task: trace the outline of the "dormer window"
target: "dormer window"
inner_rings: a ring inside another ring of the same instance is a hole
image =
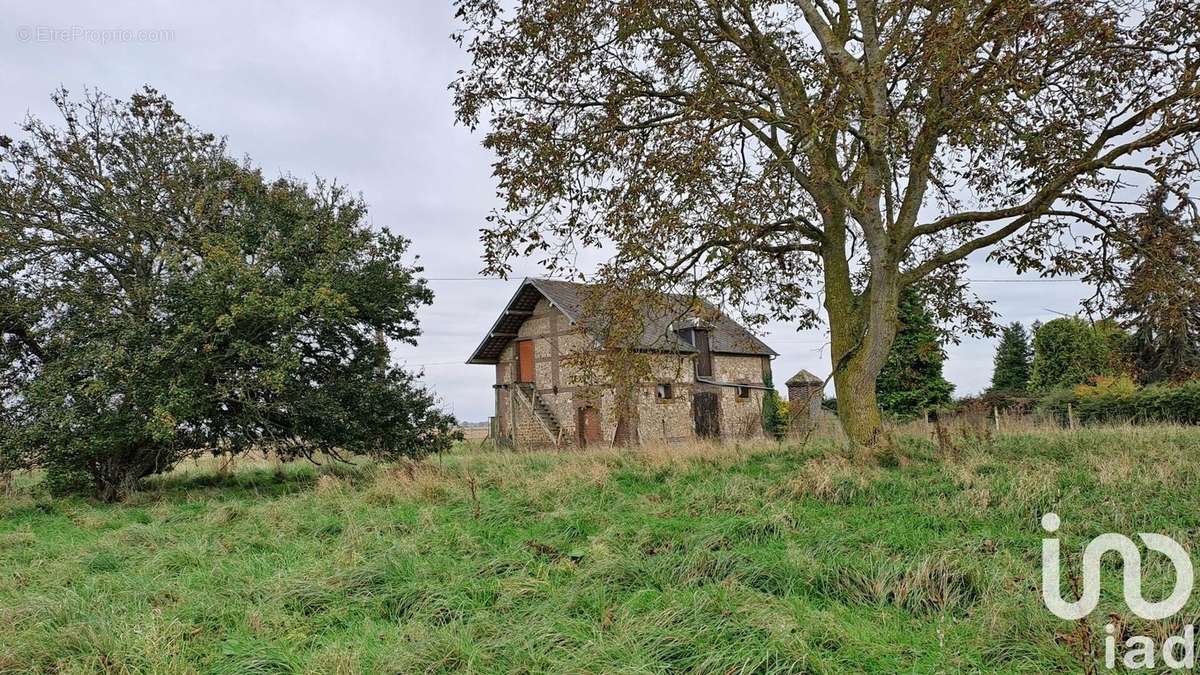
[[[692,317],[680,320],[672,324],[671,328],[679,339],[690,346],[698,348],[700,347],[701,342],[705,341],[705,337],[712,329],[712,325],[700,318]]]

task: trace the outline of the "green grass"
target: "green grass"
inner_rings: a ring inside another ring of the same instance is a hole
[[[1174,624],[1142,624],[1122,605],[1116,563],[1107,562],[1104,600],[1088,628],[1057,620],[1040,604],[1040,516],[1049,509],[1060,513],[1068,551],[1100,532],[1163,531],[1193,549],[1200,541],[1200,431],[1167,428],[1012,435],[966,443],[958,456],[943,461],[928,440],[907,439],[885,467],[862,467],[821,442],[806,448],[686,448],[586,454],[456,454],[415,467],[258,467],[222,475],[204,468],[175,472],[119,506],[48,499],[26,481],[0,503],[0,672],[189,672],[222,673],[357,672],[1075,672],[1096,657],[1110,611],[1141,633],[1169,631]],[[1163,564],[1148,564],[1148,598],[1171,585]]]

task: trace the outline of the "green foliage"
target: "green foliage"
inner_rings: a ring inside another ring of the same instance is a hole
[[[764,433],[770,438],[782,440],[786,437],[789,427],[789,420],[788,403],[780,397],[773,384],[772,378],[768,374],[764,383],[768,388],[762,403],[762,421]]]
[[[900,326],[886,363],[877,380],[878,403],[883,412],[901,418],[914,416],[925,410],[950,402],[954,388],[943,376],[943,364],[945,357],[936,325],[917,292],[910,288],[903,291],[899,305],[899,318]]]
[[[1034,353],[1031,370],[1030,388],[1035,391],[1044,392],[1063,387],[1070,387],[1088,382],[1093,377],[1113,374],[1119,370],[1120,343],[1125,335],[1110,322],[1103,322],[1093,325],[1078,317],[1065,317],[1052,320],[1039,327],[1034,335],[1033,345]]]
[[[1041,400],[1040,407],[1065,419],[1068,404],[1072,405],[1072,412],[1078,420],[1084,423],[1152,423],[1156,422],[1193,425],[1200,424],[1200,380],[1174,385],[1162,383],[1140,388],[1127,376],[1098,378],[1091,384],[1054,390]]]
[[[1144,199],[1145,211],[1133,220],[1133,234],[1118,245],[1118,257],[1128,266],[1119,279],[1118,302],[1115,314],[1132,333],[1128,348],[1133,366],[1142,382],[1185,381],[1200,375],[1200,221],[1188,213],[1184,204],[1170,210],[1166,203],[1169,192],[1160,186]]]
[[[1026,391],[1029,385],[1032,351],[1027,333],[1023,325],[1017,321],[1002,330],[1001,340],[997,348],[994,359],[994,371],[990,391],[1018,393]]]
[[[62,91],[54,97],[65,122],[60,128],[33,118],[23,126],[28,138],[0,149],[0,221],[15,224],[0,237],[0,418],[9,431],[0,442],[0,464],[46,467],[55,489],[67,489],[86,473],[96,494],[109,500],[130,491],[143,477],[171,469],[180,459],[205,452],[226,453],[266,450],[288,457],[347,453],[418,457],[449,444],[452,419],[437,411],[433,397],[408,374],[387,364],[388,351],[380,336],[412,344],[419,333],[415,310],[433,299],[417,268],[404,263],[408,241],[368,227],[364,204],[339,185],[282,178],[268,183],[256,169],[229,159],[222,141],[192,128],[160,94],[148,89],[125,103],[94,93],[75,103]]]

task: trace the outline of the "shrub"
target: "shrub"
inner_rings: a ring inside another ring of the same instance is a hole
[[[1178,385],[1157,384],[1139,390],[1128,376],[1096,378],[1092,384],[1078,386],[1072,389],[1061,388],[1048,393],[1041,401],[1040,408],[1065,418],[1069,403],[1077,419],[1086,423],[1112,423],[1116,422],[1200,424],[1200,380]]]
[[[1123,374],[1118,376],[1096,376],[1089,383],[1077,385],[1074,389],[1075,396],[1081,401],[1102,399],[1108,397],[1129,397],[1137,393],[1138,387],[1130,375]]]

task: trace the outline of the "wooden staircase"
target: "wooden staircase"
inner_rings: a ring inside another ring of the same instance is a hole
[[[550,441],[557,447],[562,444],[563,436],[563,429],[549,404],[537,391],[533,383],[516,383],[514,390],[519,400],[530,410]]]

